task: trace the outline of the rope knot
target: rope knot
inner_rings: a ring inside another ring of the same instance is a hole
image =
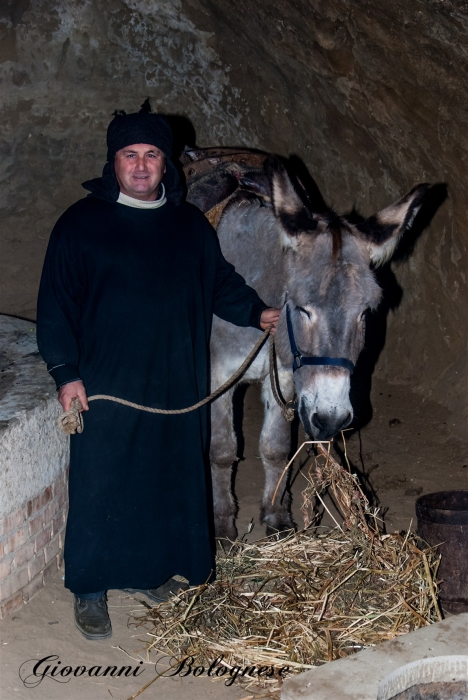
[[[283,417],[287,422],[291,422],[294,420],[296,408],[296,400],[290,400],[284,404],[281,408],[281,412]]]
[[[71,402],[71,406],[69,410],[61,414],[57,420],[58,427],[64,432],[69,435],[83,432],[84,427],[82,414],[80,412],[82,405],[80,401],[77,397],[74,397]]]
[[[270,382],[273,395],[281,411],[281,413],[285,421],[290,422],[294,421],[295,413],[297,406],[297,402],[295,398],[285,401],[282,395],[279,383],[278,371],[274,336],[270,336],[269,363]]]

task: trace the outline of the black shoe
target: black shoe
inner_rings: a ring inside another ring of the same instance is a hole
[[[150,589],[146,591],[148,597],[156,602],[167,602],[171,596],[177,595],[182,591],[189,589],[189,584],[185,582],[179,581],[171,577],[162,585],[155,589]]]
[[[101,598],[92,600],[85,600],[75,597],[74,602],[74,621],[77,628],[87,639],[94,640],[100,640],[108,638],[112,635],[112,630],[111,623],[107,609],[106,597],[102,596]]]
[[[142,589],[125,589],[129,593],[140,592],[148,596],[149,598],[157,603],[165,602],[169,600],[171,596],[174,596],[180,593],[180,592],[189,588],[189,584],[178,580],[172,577],[163,584],[157,588],[144,590]]]

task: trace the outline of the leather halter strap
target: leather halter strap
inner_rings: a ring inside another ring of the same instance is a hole
[[[345,368],[352,374],[355,367],[354,363],[345,358],[338,358],[323,356],[303,356],[298,349],[294,336],[290,313],[289,305],[286,303],[286,314],[288,334],[290,343],[291,351],[293,355],[293,373],[304,365],[327,366],[336,366]]]

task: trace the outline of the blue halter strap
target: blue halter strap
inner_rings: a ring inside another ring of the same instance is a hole
[[[327,366],[336,366],[345,368],[352,374],[354,370],[355,366],[349,359],[343,358],[338,358],[322,356],[303,356],[298,349],[295,341],[291,319],[289,305],[286,303],[286,314],[288,334],[290,343],[291,351],[293,355],[293,373],[304,365]]]

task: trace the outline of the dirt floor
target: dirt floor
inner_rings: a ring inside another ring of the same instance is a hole
[[[454,437],[449,414],[444,408],[413,393],[405,386],[389,386],[374,379],[372,391],[373,418],[363,430],[346,432],[348,459],[373,503],[381,509],[387,531],[415,529],[415,501],[419,495],[442,490],[468,488],[468,436]],[[237,474],[237,494],[240,505],[238,521],[239,534],[245,532],[251,519],[255,521],[254,528],[248,540],[257,539],[263,535],[263,529],[258,523],[258,518],[263,478],[257,443],[262,420],[262,407],[256,387],[248,388],[245,399],[243,427],[245,442],[244,459],[239,462]],[[294,519],[298,527],[304,526],[300,511],[302,490],[306,484],[304,476],[311,462],[304,448],[294,463],[291,474]],[[298,447],[307,438],[299,427],[297,439]],[[337,452],[342,454],[342,441],[337,439]],[[329,523],[325,517],[323,523]]]
[[[112,639],[99,642],[86,641],[74,627],[70,593],[62,587],[61,574],[18,613],[1,623],[1,700],[19,699],[23,700],[128,700],[154,676],[154,665],[144,663],[142,636],[128,624],[131,610],[143,609],[136,599],[118,591],[109,592],[109,606],[114,631]],[[414,503],[419,494],[448,489],[468,488],[468,444],[452,434],[450,417],[444,409],[414,394],[406,387],[385,385],[374,379],[372,394],[374,417],[362,431],[348,433],[348,455],[353,468],[384,514],[387,531],[415,528]],[[264,529],[258,522],[263,479],[262,466],[258,454],[258,436],[262,419],[262,409],[257,388],[249,388],[245,394],[243,418],[244,438],[240,446],[243,456],[237,469],[236,490],[239,503],[238,530],[242,535],[253,522],[253,529],[247,537],[251,540],[263,537]],[[144,700],[154,698],[163,700],[241,699],[247,694],[236,686],[226,687],[222,681],[213,682],[204,674],[199,677],[160,678],[139,696]],[[97,677],[73,677],[66,685],[47,677],[35,687],[26,687],[20,677],[32,673],[33,661],[50,654],[59,656],[62,666],[128,665],[143,670],[138,676],[105,679]],[[306,483],[303,475],[309,463],[305,449],[296,461],[292,474],[293,512],[298,527],[303,527],[300,511],[302,489]],[[300,445],[304,437],[300,429],[296,439]]]

